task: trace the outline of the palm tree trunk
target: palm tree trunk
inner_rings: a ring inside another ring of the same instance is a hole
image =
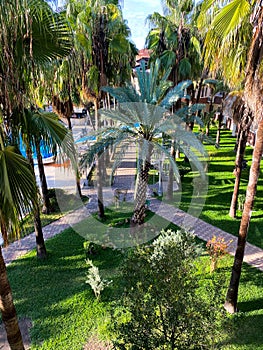
[[[7,275],[6,266],[2,254],[1,245],[0,248],[0,307],[2,318],[5,328],[7,335],[7,339],[11,350],[24,350],[24,347],[21,333],[19,327],[15,307],[13,301],[12,294],[10,286]]]
[[[132,227],[143,224],[144,222],[146,206],[145,207],[147,193],[148,181],[150,168],[151,164],[150,162],[152,150],[152,145],[149,145],[147,157],[146,155],[145,160],[140,159],[138,178],[138,184],[137,184],[135,200],[134,211],[131,221],[131,225]]]
[[[263,50],[263,7],[259,6],[255,16],[251,19],[255,25],[252,39],[248,55],[247,66],[247,70],[244,95],[248,106],[253,113],[255,118],[258,122],[258,127],[256,140],[253,153],[252,164],[250,170],[249,181],[246,194],[246,199],[239,230],[239,235],[231,277],[224,307],[228,312],[232,313],[236,312],[237,308],[238,290],[245,247],[252,210],[256,193],[258,179],[260,172],[260,164],[263,152],[263,121],[262,117],[263,113],[262,98],[263,91],[262,86],[262,72]]]
[[[45,258],[47,254],[44,240],[42,226],[40,216],[39,204],[35,204],[34,209],[34,226],[36,238],[36,243],[37,257],[41,258]],[[35,178],[34,165],[32,154],[32,149],[28,145],[26,150],[27,156],[31,165],[32,172],[33,172]]]
[[[216,143],[218,145],[220,145],[221,131],[221,129],[223,117],[222,111],[220,111],[220,113],[218,117],[218,126],[217,130]]]
[[[105,212],[103,200],[103,183],[102,179],[103,175],[103,154],[101,157],[97,156],[96,162],[97,168],[97,186],[98,206],[98,214],[101,219],[105,219]],[[100,119],[98,113],[98,103],[97,98],[94,103],[95,115],[96,130],[100,129]]]
[[[237,311],[237,307],[238,289],[240,279],[241,271],[245,248],[245,247],[251,215],[251,212],[253,208],[254,200],[256,193],[258,179],[260,171],[260,164],[263,152],[263,120],[259,124],[255,146],[253,154],[253,160],[250,171],[249,181],[247,189],[246,198],[242,218],[240,225],[238,240],[235,256],[234,263],[232,269],[230,284],[228,290],[224,307],[228,312],[233,313]]]
[[[229,214],[230,217],[235,218],[236,218],[236,212],[238,199],[240,182],[241,181],[242,167],[242,163],[244,158],[244,154],[245,150],[247,137],[245,135],[244,131],[240,133],[239,144],[236,156],[235,171],[234,169],[235,181],[234,188],[232,196]]]
[[[34,210],[34,226],[36,238],[36,243],[37,257],[40,258],[46,258],[47,254],[44,240],[42,226],[40,215],[39,205],[36,205],[35,209]]]
[[[72,131],[72,127],[71,118],[70,116],[66,116],[67,121],[68,125],[68,129],[71,131]]]
[[[243,114],[242,121],[241,120],[240,127],[241,131],[239,135],[239,142],[236,156],[235,165],[234,176],[235,174],[235,181],[233,193],[230,207],[229,216],[233,218],[237,217],[236,216],[236,212],[238,200],[239,189],[241,178],[242,170],[242,166],[244,159],[244,157],[249,130],[251,125],[252,120],[249,113],[247,113],[247,111],[245,115]],[[244,113],[246,112],[243,109],[243,113]]]
[[[8,241],[8,232],[6,223],[1,215],[0,216],[0,231],[2,235],[4,241],[4,245],[5,247],[8,246],[9,242]]]
[[[76,188],[77,196],[78,194],[80,198],[82,197],[81,186],[80,182],[81,176],[80,171],[78,170],[76,170],[76,175],[75,173],[76,179]]]
[[[206,127],[206,136],[209,136],[210,130],[210,121],[208,121]]]
[[[51,206],[49,198],[47,182],[46,179],[44,166],[42,156],[40,150],[40,143],[36,141],[37,162],[38,161],[39,174],[42,192],[43,203],[42,212],[46,214],[49,214],[51,211]]]
[[[146,208],[145,206],[147,191],[149,173],[150,167],[150,163],[146,161],[144,166],[140,164],[140,168],[138,176],[139,176],[138,183],[136,191],[136,196],[135,201],[134,212],[131,221],[133,226],[139,225],[143,224],[145,216],[145,212]]]
[[[104,219],[105,217],[105,212],[103,200],[103,180],[102,182],[103,174],[103,167],[104,161],[103,163],[102,157],[97,157],[97,162],[96,160],[97,166],[97,186],[98,204],[98,214],[101,219]]]

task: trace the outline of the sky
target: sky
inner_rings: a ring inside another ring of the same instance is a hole
[[[128,21],[128,25],[131,30],[132,36],[132,40],[135,44],[138,49],[142,49],[145,43],[145,39],[148,33],[149,29],[149,25],[145,25],[145,21],[148,15],[154,12],[158,12],[162,14],[161,0],[122,0],[121,3],[122,5],[123,17]],[[66,0],[58,0],[58,6],[61,6]]]
[[[148,33],[149,29],[149,25],[144,23],[148,15],[154,12],[158,12],[162,14],[161,0],[124,0],[122,7],[124,20],[125,18],[128,22],[128,25],[131,30],[132,36],[132,40],[135,44],[138,49],[142,49],[145,43],[145,39]]]

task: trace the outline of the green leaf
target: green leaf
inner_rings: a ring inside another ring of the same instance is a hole
[[[188,59],[189,58],[184,58],[180,61],[179,66],[179,74],[182,79],[184,79],[190,76],[191,74],[191,64]]]
[[[212,23],[212,27],[219,36],[224,38],[231,32],[238,29],[239,25],[240,25],[244,18],[250,14],[251,8],[250,3],[246,0],[233,0],[222,9],[221,9],[219,13],[215,18]]]

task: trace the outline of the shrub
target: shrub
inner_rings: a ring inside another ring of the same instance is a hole
[[[87,259],[86,261],[89,266],[89,270],[87,274],[87,278],[86,283],[88,283],[91,287],[97,299],[99,300],[101,292],[113,281],[108,281],[106,280],[101,278],[98,267],[94,266],[93,262],[91,260]]]
[[[199,284],[199,278],[196,272],[196,260],[201,252],[201,248],[195,244],[193,235],[183,231],[174,232],[170,230],[166,232],[162,231],[160,236],[151,245],[138,248],[128,256],[123,272],[123,276],[126,283],[126,291],[122,301],[125,312],[115,320],[114,328],[116,336],[114,343],[116,349],[195,349],[217,349],[217,338],[220,326],[220,321],[223,310],[218,307],[223,300],[221,288],[222,284],[218,283],[216,287],[213,286],[214,294],[209,286],[209,292],[200,291]]]
[[[207,250],[210,257],[210,273],[214,272],[217,267],[218,262],[227,252],[229,245],[232,241],[226,242],[224,238],[223,237],[219,237],[213,236],[213,238],[208,241],[206,245]]]
[[[246,195],[244,194],[239,194],[238,197],[238,210],[243,211],[246,198]]]

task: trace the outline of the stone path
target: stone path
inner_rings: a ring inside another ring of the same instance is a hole
[[[207,242],[209,240],[214,236],[221,237],[227,242],[231,242],[228,249],[229,254],[234,256],[236,248],[237,241],[237,237],[209,224],[198,218],[196,218],[171,205],[161,202],[154,198],[151,202],[149,209],[154,212],[160,216],[173,223],[180,227],[186,228],[190,228],[194,233],[197,237]],[[263,272],[263,250],[247,242],[245,252],[244,261],[250,265],[255,267]]]
[[[180,227],[189,228],[193,231],[196,236],[205,241],[211,239],[214,235],[219,236],[224,238],[226,242],[232,241],[228,249],[230,254],[234,256],[237,239],[238,238],[224,231],[186,213],[179,209],[158,200],[159,199],[151,198],[149,209],[169,221]],[[55,236],[78,222],[91,213],[96,211],[96,197],[94,193],[90,195],[92,199],[87,206],[73,212],[64,216],[58,220],[44,227],[43,230],[45,240]],[[11,244],[7,247],[2,249],[4,258],[7,265],[11,263],[11,262],[35,248],[35,234],[33,233]],[[244,261],[250,265],[255,267],[263,272],[263,250],[247,242]]]
[[[160,201],[155,198],[151,198],[149,209],[169,221],[180,227],[192,230],[196,236],[205,241],[211,239],[214,235],[218,237],[223,237],[226,242],[232,241],[228,249],[231,255],[235,254],[237,239],[236,237],[193,216],[192,216],[173,206]],[[86,189],[82,192],[87,194],[91,199],[87,205],[80,209],[68,214],[43,228],[44,238],[46,240],[60,233],[71,226],[81,221],[93,212],[97,210],[97,203],[96,190]],[[127,200],[133,200],[134,182],[135,171],[134,166],[134,149],[126,155],[125,161],[120,166],[117,171],[113,185],[110,189],[111,194],[110,201],[113,199],[113,193],[116,188],[128,188],[128,193]],[[11,244],[7,247],[3,249],[3,255],[7,265],[22,255],[35,248],[35,235],[33,233],[28,236]],[[250,265],[255,267],[263,272],[263,250],[247,242],[246,247],[244,261]]]

